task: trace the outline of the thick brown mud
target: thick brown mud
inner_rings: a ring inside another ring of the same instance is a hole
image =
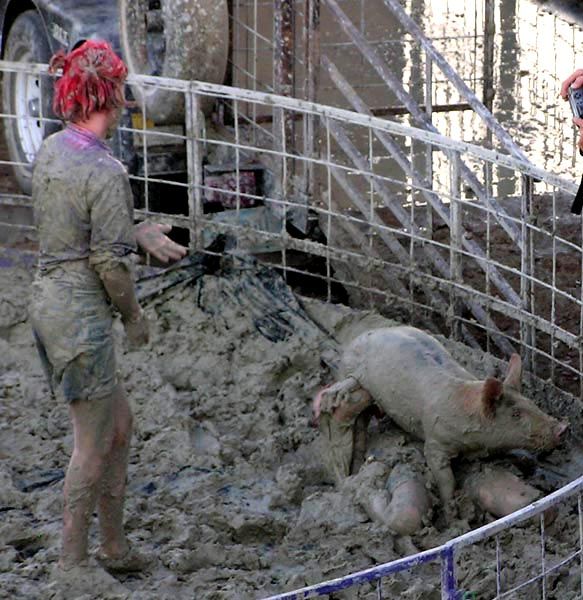
[[[312,397],[332,376],[320,360],[327,329],[341,345],[367,329],[391,323],[381,316],[309,300],[303,304],[321,327],[269,337],[236,292],[242,274],[236,271],[218,276],[207,276],[149,309],[154,339],[146,350],[127,352],[121,328],[117,329],[120,371],[135,411],[135,434],[130,457],[127,525],[131,541],[157,559],[151,573],[120,579],[131,599],[252,599],[311,584],[398,558],[410,552],[430,548],[492,519],[462,496],[458,498],[460,519],[446,527],[438,504],[420,532],[411,538],[398,537],[370,520],[364,508],[366,489],[382,488],[392,467],[403,462],[431,481],[418,443],[386,421],[371,420],[371,439],[364,467],[337,490],[321,465],[317,430],[310,426]],[[66,407],[51,399],[34,348],[26,310],[31,271],[5,267],[0,284],[0,597],[33,599],[61,598],[49,585],[51,569],[58,556],[62,499],[62,476],[71,450],[72,438]],[[502,536],[504,586],[520,580],[540,565],[539,527],[536,522]],[[572,442],[544,457],[545,468],[520,469],[504,459],[505,465],[543,492],[551,491],[581,472],[580,454]],[[465,551],[457,570],[463,586],[480,594],[495,590],[493,544]],[[386,598],[440,599],[438,565],[383,581]],[[578,530],[571,505],[565,505],[547,532],[548,562],[578,548]],[[578,567],[574,562],[548,578],[547,598],[578,598]],[[448,349],[474,374],[501,373],[504,366],[449,343]],[[542,386],[529,390],[545,411],[577,414],[580,408]],[[377,598],[375,589],[369,585],[337,594],[335,598]],[[453,466],[459,477],[475,468],[476,461]],[[83,599],[109,597],[95,590]],[[97,545],[96,528],[92,529],[92,547]],[[428,489],[435,501],[436,488]]]

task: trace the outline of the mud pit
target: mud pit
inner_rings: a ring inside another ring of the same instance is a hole
[[[439,544],[490,520],[463,498],[458,501],[462,518],[447,528],[438,510],[420,533],[411,538],[397,538],[369,520],[360,505],[362,490],[373,481],[383,486],[386,470],[401,460],[426,473],[419,445],[385,421],[371,423],[370,459],[342,490],[336,490],[321,466],[317,433],[309,424],[312,396],[332,376],[319,360],[329,349],[325,328],[342,344],[369,328],[387,325],[386,318],[306,299],[303,306],[322,327],[310,326],[294,333],[253,317],[251,307],[259,305],[246,285],[253,273],[246,267],[203,278],[149,307],[154,339],[147,351],[128,352],[119,328],[119,364],[136,413],[136,431],[130,458],[127,522],[130,539],[158,558],[157,566],[146,576],[121,579],[134,599],[253,599],[339,576]],[[51,400],[33,346],[25,308],[31,272],[5,267],[0,282],[0,393],[2,397],[0,429],[0,598],[46,599],[50,568],[58,556],[62,481],[72,442],[66,407]],[[539,525],[530,525],[502,535],[504,585],[523,579],[540,560]],[[581,454],[572,443],[546,456],[543,470],[530,469],[528,482],[548,492],[581,473]],[[410,574],[384,579],[383,588],[386,598],[439,600],[439,567],[431,565]],[[457,567],[462,585],[479,595],[495,592],[494,547],[467,550]],[[547,531],[547,562],[552,563],[576,549],[578,532],[570,504]],[[548,598],[579,598],[578,566],[574,563],[548,579]],[[477,375],[499,373],[502,367],[497,361],[470,354],[468,349],[448,344],[451,353]],[[550,412],[569,416],[579,432],[578,407],[555,395]],[[368,585],[333,595],[337,598],[376,598],[376,591]],[[532,395],[549,411],[549,392],[542,387]]]

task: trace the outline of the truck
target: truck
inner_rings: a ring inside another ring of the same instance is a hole
[[[154,75],[183,79],[197,79],[215,83],[224,83],[227,71],[229,44],[229,16],[227,0],[0,0],[0,48],[2,59],[17,62],[46,63],[58,49],[71,50],[84,39],[99,38],[107,40],[123,57],[131,73]],[[22,191],[29,195],[31,188],[31,163],[44,137],[59,128],[61,124],[45,119],[51,116],[52,89],[51,80],[20,73],[5,73],[2,87],[2,106],[4,115],[15,115],[5,120],[5,135],[9,158],[14,164],[14,174]],[[183,98],[154,88],[146,93],[133,87],[134,98],[146,112],[154,126],[182,126],[184,117]],[[127,142],[115,150],[123,162],[139,170],[139,153]],[[179,155],[157,163],[181,162]],[[207,113],[213,107],[206,106]]]

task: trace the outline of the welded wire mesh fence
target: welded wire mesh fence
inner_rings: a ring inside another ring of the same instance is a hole
[[[204,249],[218,233],[226,233],[235,241],[231,251],[251,251],[292,281],[310,282],[309,291],[333,300],[341,298],[358,306],[371,306],[384,313],[502,357],[520,350],[530,373],[547,382],[549,394],[555,387],[581,398],[583,314],[583,232],[580,219],[567,211],[576,185],[505,154],[371,116],[258,91],[158,78],[132,77],[129,86],[154,86],[184,97],[185,123],[158,129],[137,105],[128,112],[113,144],[120,157],[126,161],[136,193],[136,216],[171,223],[193,248]],[[485,589],[490,596],[503,598],[530,579],[543,598],[558,597],[554,572],[569,570],[580,560],[580,504],[559,510],[565,532],[564,553],[548,553],[544,521],[540,522],[541,545],[536,565],[525,580],[511,580],[501,544],[483,545],[491,567]],[[43,105],[45,67],[2,62],[1,71],[21,75],[21,89],[30,94],[10,113],[1,114],[4,128],[26,139],[53,121],[31,109]],[[430,562],[440,561],[434,576],[441,580],[446,599],[473,592],[483,574],[464,573],[462,547],[487,537],[469,535],[432,553]],[[488,536],[541,511],[581,490],[579,480],[556,496],[487,531]],[[3,178],[2,205],[30,209],[30,199],[17,193],[12,178]],[[579,404],[548,401],[545,409],[578,420]],[[4,156],[0,166],[30,169],[28,152],[16,163]],[[206,119],[199,108],[210,105],[219,117]],[[374,581],[394,572],[387,566],[374,572]],[[347,587],[370,581],[352,577],[341,585]],[[509,180],[517,193],[504,194]],[[426,560],[419,555],[406,569]],[[361,597],[382,592],[367,589]]]

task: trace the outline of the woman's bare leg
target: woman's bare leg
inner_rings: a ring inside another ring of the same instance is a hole
[[[127,475],[127,468],[132,429],[133,417],[127,397],[122,387],[118,384],[113,396],[113,438],[110,452],[106,459],[106,469],[97,503],[101,538],[101,552],[109,557],[120,557],[126,554],[128,550],[128,546],[123,526],[123,514]]]
[[[114,430],[113,425],[112,397],[71,402],[70,413],[74,430],[74,450],[67,470],[64,487],[65,502],[62,547],[60,562],[61,567],[67,569],[84,562],[87,557],[88,533],[90,520],[96,504],[107,458],[110,453]]]

